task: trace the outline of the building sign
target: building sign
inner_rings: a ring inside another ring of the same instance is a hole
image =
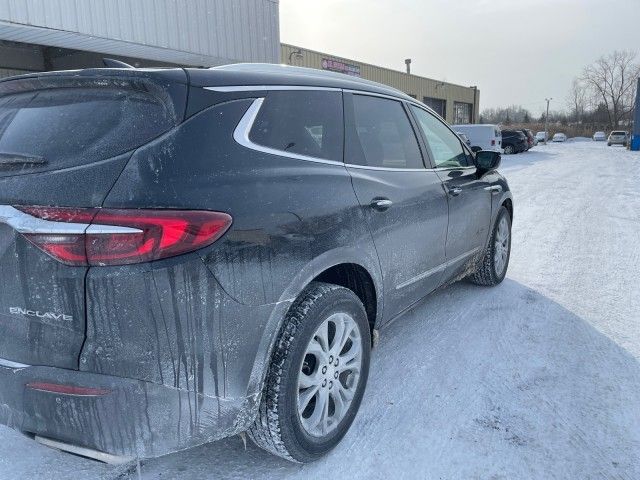
[[[360,77],[360,67],[356,65],[350,64],[340,61],[331,59],[323,58],[322,61],[322,69],[345,74],[353,76]]]

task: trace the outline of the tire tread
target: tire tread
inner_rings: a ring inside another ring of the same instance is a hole
[[[281,380],[284,374],[283,367],[294,340],[310,308],[324,296],[345,288],[337,285],[318,282],[312,282],[298,299],[294,303],[290,309],[284,322],[274,349],[263,392],[263,396],[259,408],[257,417],[247,434],[256,445],[265,450],[291,461],[300,462],[288,450],[282,437],[278,408]]]

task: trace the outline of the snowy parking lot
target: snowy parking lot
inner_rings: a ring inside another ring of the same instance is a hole
[[[274,457],[235,437],[161,458],[141,461],[140,475],[143,479],[266,478],[333,478],[535,479],[640,478],[640,168],[640,154],[594,142],[541,145],[526,153],[503,157],[502,170],[513,189],[515,211],[511,265],[505,282],[494,289],[460,283],[434,294],[381,332],[380,344],[373,352],[369,383],[357,420],[341,444],[325,459],[302,467]],[[99,478],[114,479],[138,478],[137,466],[109,466],[45,448],[4,427],[0,427],[0,478],[59,479]]]

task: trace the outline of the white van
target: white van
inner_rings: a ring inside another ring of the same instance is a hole
[[[471,147],[479,147],[484,150],[502,151],[502,136],[500,126],[491,124],[471,124],[467,125],[453,125],[452,128],[465,134],[471,142]]]

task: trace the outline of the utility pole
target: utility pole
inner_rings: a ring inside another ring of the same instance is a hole
[[[547,103],[546,109],[545,122],[545,139],[544,143],[545,145],[547,144],[548,130],[548,122],[549,108],[549,104],[552,99],[553,98],[548,98],[546,99],[545,99]]]

